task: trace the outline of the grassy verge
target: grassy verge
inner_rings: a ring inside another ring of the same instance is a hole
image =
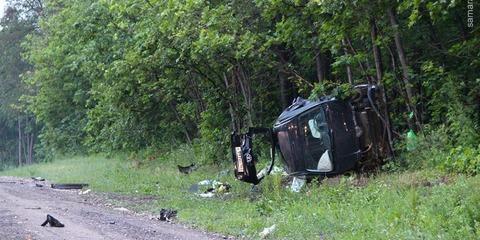
[[[185,161],[183,153],[169,154],[162,159],[134,162],[119,158],[108,158],[101,156],[77,157],[59,159],[51,163],[44,163],[0,172],[0,175],[28,176],[42,176],[52,181],[63,182],[89,182],[93,190],[158,196],[160,200],[150,207],[151,212],[162,208],[174,208],[179,210],[179,218],[181,222],[197,226],[204,229],[249,238],[259,238],[258,233],[264,228],[276,224],[276,230],[268,237],[274,239],[468,239],[478,239],[480,231],[480,176],[470,177],[462,175],[447,175],[433,171],[425,171],[384,174],[368,178],[344,177],[319,184],[311,183],[299,193],[292,193],[283,187],[281,176],[269,176],[260,186],[259,191],[252,192],[249,185],[235,181],[231,173],[222,176],[220,167],[204,166],[189,175],[179,174],[175,163]],[[232,184],[231,193],[225,196],[207,199],[195,195],[188,191],[190,185],[205,179],[215,179]]]

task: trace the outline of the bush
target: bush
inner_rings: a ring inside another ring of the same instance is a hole
[[[480,173],[480,145],[475,148],[471,147],[458,146],[450,150],[449,154],[446,158],[445,161],[441,163],[439,167],[447,171],[465,173],[473,175]]]

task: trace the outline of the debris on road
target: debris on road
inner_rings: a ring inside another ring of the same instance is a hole
[[[35,181],[45,181],[45,179],[41,177],[31,177],[31,179],[33,179]]]
[[[183,173],[184,174],[188,174],[197,169],[197,168],[195,164],[196,163],[193,163],[188,166],[185,166],[177,165],[179,172]]]
[[[50,227],[64,227],[64,224],[63,224],[58,220],[52,216],[48,214],[47,213],[47,217],[46,221],[41,224],[42,227],[46,226],[48,223]]]
[[[272,227],[264,228],[262,232],[259,233],[260,237],[263,239],[265,238],[272,233],[273,233],[276,228],[276,227],[275,223],[274,225],[270,226]]]
[[[120,208],[114,208],[114,210],[125,212],[130,212],[130,210],[126,208],[122,207],[118,207]]]
[[[84,195],[90,193],[91,191],[91,189],[85,189],[87,190],[83,191],[80,190],[78,194],[80,195]]]
[[[37,183],[34,185],[37,187],[43,187],[44,185]]]
[[[58,189],[66,190],[75,189],[83,189],[81,188],[86,187],[90,185],[83,183],[79,183],[81,184],[51,184],[51,188]]]
[[[16,184],[16,182],[14,181],[0,181],[0,183],[5,184]]]
[[[42,208],[40,207],[25,207],[25,209],[34,210],[39,210]]]
[[[160,211],[160,217],[158,219],[161,221],[166,221],[171,222],[173,218],[175,218],[177,214],[177,210],[169,209],[163,209],[163,207]]]

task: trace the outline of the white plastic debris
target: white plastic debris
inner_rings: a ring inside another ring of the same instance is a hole
[[[130,210],[127,210],[129,209],[122,207],[118,207],[120,208],[114,208],[114,210],[125,212],[130,212]]]
[[[271,226],[263,229],[263,231],[259,233],[260,237],[263,239],[265,238],[272,233],[273,233],[276,228],[276,225],[275,224]]]
[[[264,177],[267,173],[268,169],[267,171],[267,168],[262,169],[257,175],[257,178],[260,179]]]
[[[91,192],[91,189],[86,189],[85,191],[81,191],[80,189],[79,194],[79,195],[83,195],[87,194]]]
[[[290,188],[292,192],[300,192],[301,188],[305,185],[306,179],[303,177],[294,177]]]
[[[213,192],[208,192],[204,193],[198,194],[200,197],[207,198],[211,198],[215,196],[215,193]]]
[[[198,181],[198,185],[215,185],[221,183],[215,180],[205,179],[207,180],[203,180],[199,182]]]

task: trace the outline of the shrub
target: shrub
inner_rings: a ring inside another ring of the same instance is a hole
[[[467,146],[468,147],[460,146],[451,149],[448,155],[445,160],[440,164],[440,168],[448,171],[455,172],[460,172],[474,175],[480,173],[480,145],[475,148]]]

